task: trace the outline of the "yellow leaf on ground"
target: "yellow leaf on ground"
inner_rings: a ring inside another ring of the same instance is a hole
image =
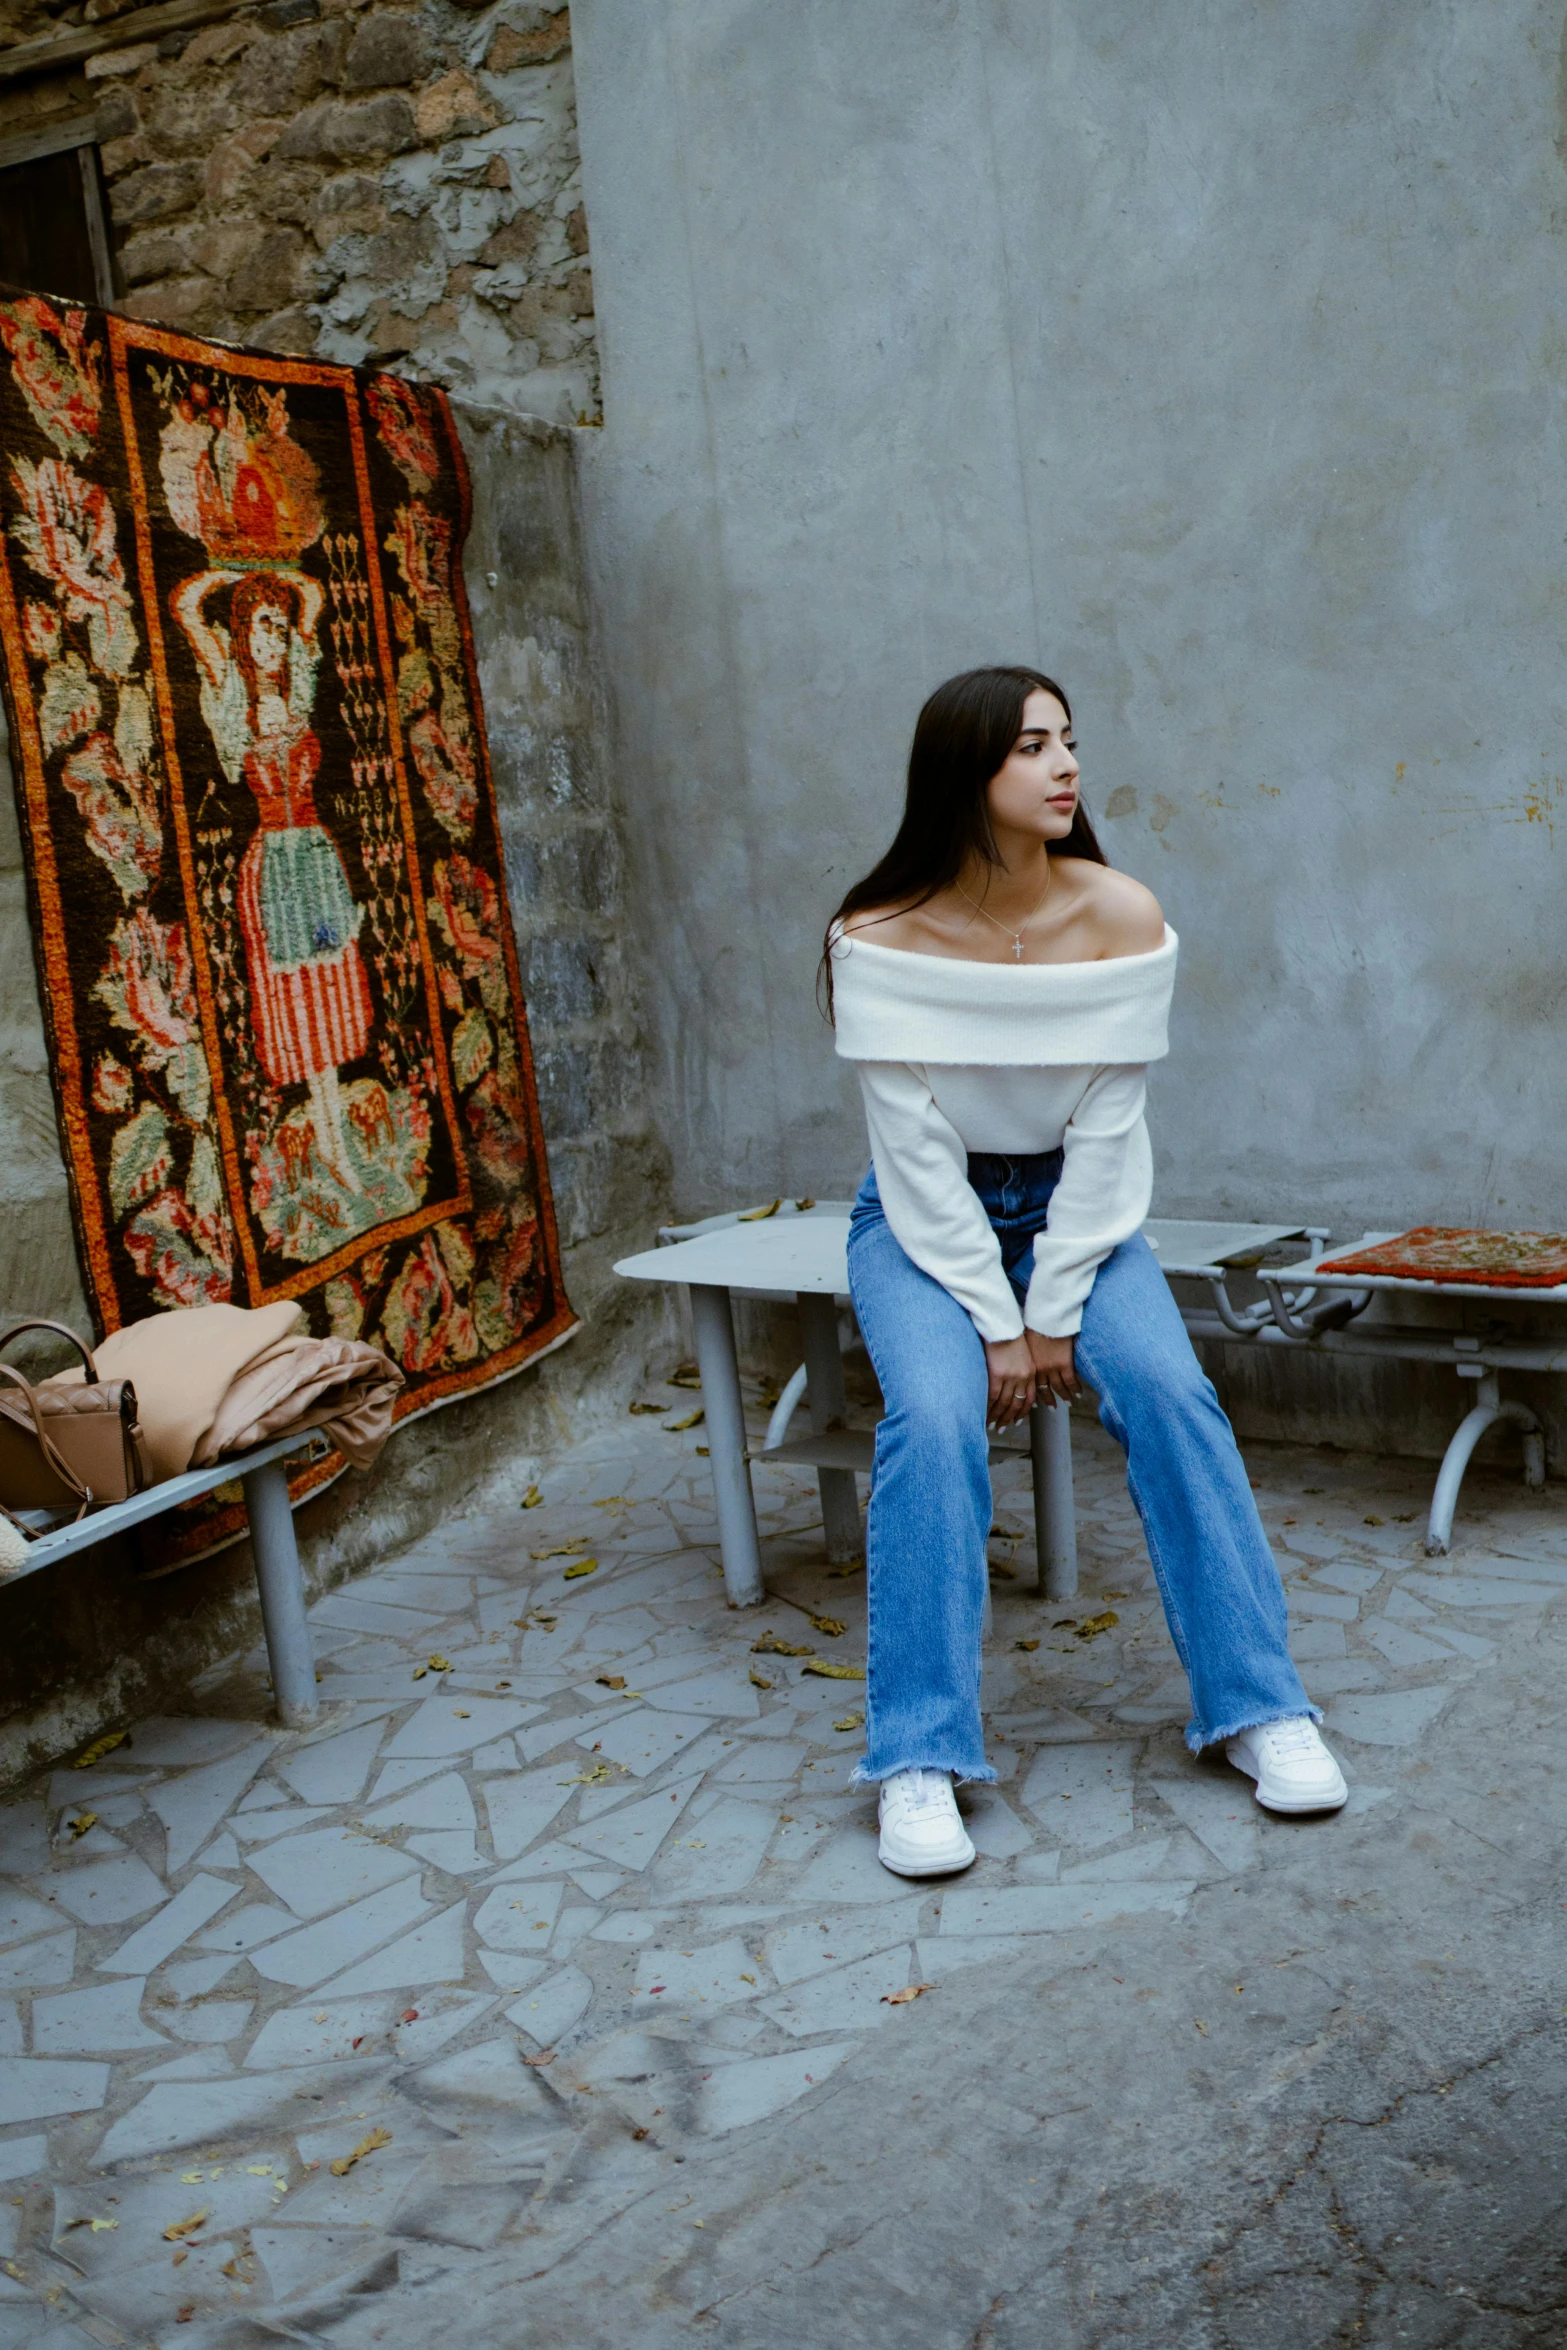
[[[706,1414],[701,1408],[674,1422],[664,1424],[666,1432],[685,1432],[703,1423]]]
[[[833,1726],[834,1730],[840,1732],[850,1732],[863,1728],[865,1719],[864,1711],[856,1711],[834,1721]]]
[[[749,1679],[752,1685],[763,1690],[771,1690],[774,1685],[772,1680],[757,1672],[754,1667],[749,1670]]]
[[[664,1384],[687,1389],[700,1389],[700,1374],[697,1366],[693,1363],[680,1364]]]
[[[624,1675],[614,1675],[602,1674],[596,1677],[598,1685],[614,1690],[623,1690],[626,1685]]]
[[[824,1636],[833,1637],[840,1637],[847,1631],[846,1622],[824,1614],[813,1614],[808,1618],[814,1629]]]
[[[334,2159],[329,2165],[332,2175],[341,2177],[347,2174],[357,2163],[376,2150],[392,2143],[392,2133],[376,2126],[354,2148],[349,2155]]]
[[[937,1987],[934,1983],[922,1982],[903,1987],[891,1994],[883,1995],[880,2003],[894,2005],[909,2004],[916,2000],[925,1992]]]
[[[803,1197],[795,1200],[794,1204],[797,1211],[803,1213],[813,1209],[816,1204],[815,1197]]]
[[[1076,1626],[1076,1637],[1080,1640],[1090,1640],[1115,1628],[1119,1622],[1119,1616],[1112,1610],[1107,1610],[1099,1614],[1084,1619]]]
[[[523,2063],[532,2068],[539,2068],[546,2067],[555,2061],[556,2053],[555,2049],[546,2049],[535,2056],[524,2056]]]
[[[1036,1651],[1041,1644],[1038,1638],[1032,1639],[1022,1639],[1015,1641],[1013,1645],[1016,1650],[1030,1653]]]
[[[589,1557],[578,1561],[565,1569],[563,1579],[570,1580],[583,1578],[598,1570],[598,1559]]]
[[[111,2231],[118,2228],[119,2224],[117,2219],[93,2218],[90,2222],[90,2228],[92,2233]]]
[[[88,1768],[127,1740],[129,1734],[125,1732],[108,1733],[93,1741],[75,1761],[73,1767],[79,1769]]]
[[[615,1508],[632,1506],[629,1497],[621,1496],[608,1496],[596,1501],[591,1505],[600,1508]]]
[[[656,1415],[665,1407],[655,1402],[634,1401],[628,1406],[628,1410],[631,1415]]]
[[[781,1198],[777,1198],[768,1205],[742,1214],[736,1220],[740,1222],[746,1222],[766,1220],[777,1214],[782,1204]]]
[[[1194,2018],[1194,2026],[1198,2033],[1203,2036],[1208,2036],[1208,2028],[1205,2022]]]
[[[209,2216],[210,2207],[203,2207],[196,2212],[180,2222],[172,2223],[163,2230],[164,2239],[176,2243],[199,2229]]]
[[[69,1830],[72,1841],[77,1840],[88,1833],[96,1823],[98,1815],[90,1810],[85,1810],[68,1822]]]
[[[864,1569],[863,1559],[828,1567],[828,1579],[845,1579],[863,1573]]]
[[[588,1771],[560,1784],[571,1785],[590,1785],[599,1784],[609,1780],[612,1774],[610,1765],[606,1762],[600,1762]]]
[[[450,1663],[441,1654],[431,1654],[426,1661],[429,1671],[439,1674],[444,1674],[452,1669]]]
[[[862,1681],[866,1678],[865,1669],[856,1666],[819,1659],[813,1659],[802,1668],[803,1674],[827,1678]]]
[[[768,1630],[751,1644],[753,1653],[787,1656],[810,1656],[813,1652],[808,1645],[786,1644],[775,1632]]]
[[[422,1665],[413,1669],[411,1677],[416,1680],[427,1677],[428,1671],[428,1666]]]
[[[530,1556],[537,1562],[557,1557],[570,1556],[589,1549],[589,1538],[573,1538],[567,1542],[549,1548],[531,1551]]]
[[[537,1484],[531,1484],[522,1498],[521,1507],[526,1510],[542,1505],[544,1498],[541,1490]]]

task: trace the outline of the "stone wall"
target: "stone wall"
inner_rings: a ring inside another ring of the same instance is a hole
[[[348,1474],[296,1517],[310,1588],[318,1593],[454,1514],[520,1495],[568,1441],[623,1411],[652,1354],[673,1355],[679,1333],[662,1294],[616,1280],[613,1260],[648,1242],[670,1210],[667,1164],[649,1113],[636,985],[622,947],[625,905],[616,799],[583,591],[571,436],[555,427],[460,406],[457,415],[473,478],[475,515],[466,570],[569,1295],[585,1326],[565,1347],[501,1386],[405,1425],[367,1478]],[[162,1580],[139,1581],[133,1545],[107,1546],[0,1591],[0,1785],[127,1713],[178,1699],[204,1665],[257,1634],[259,1619],[246,1544]],[[36,989],[12,795],[0,776],[0,1215],[12,1240],[0,1260],[0,1323],[39,1311],[89,1329],[77,1273]]]
[[[132,314],[206,335],[352,363],[393,363],[486,405],[567,424],[597,420],[598,386],[591,278],[579,182],[568,10],[509,0],[474,7],[451,0],[270,0],[195,26],[133,37],[168,7],[111,16],[86,59],[0,88],[0,138],[58,116],[95,110],[123,307]]]

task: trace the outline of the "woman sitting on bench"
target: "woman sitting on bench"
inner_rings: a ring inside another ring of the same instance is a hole
[[[916,1878],[966,1868],[975,1855],[953,1800],[954,1780],[990,1780],[978,1699],[991,1500],[986,1429],[1024,1420],[1037,1394],[1069,1402],[1085,1377],[1122,1449],[1170,1630],[1192,1690],[1191,1751],[1220,1746],[1269,1808],[1294,1813],[1338,1809],[1348,1794],[1288,1651],[1285,1598],[1229,1423],[1195,1357],[1176,1305],[1140,1229],[1151,1199],[1151,1154],[1144,1118],[1146,1063],[1163,1056],[1178,944],[1148,889],[1108,867],[1080,802],[1069,704],[1059,685],[1029,669],[996,667],[952,678],[928,700],[915,727],[903,824],[885,857],[844,899],[828,931],[825,966],[839,1053],[858,1066],[874,1162],[854,1205],[848,1252],[852,1298],[884,1398],[869,1511],[867,1749],[856,1779],[880,1784],[881,1860],[895,1873]]]

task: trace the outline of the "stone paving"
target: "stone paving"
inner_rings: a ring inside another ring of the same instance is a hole
[[[1247,1781],[1184,1754],[1185,1695],[1113,1446],[1077,1418],[1081,1597],[1054,1607],[1035,1593],[1024,1467],[999,1470],[985,1706],[1001,1784],[963,1797],[981,1860],[963,1879],[922,1889],[891,1878],[874,1861],[874,1798],[846,1786],[861,1737],[864,1576],[824,1563],[812,1479],[781,1467],[756,1470],[770,1602],[742,1615],[725,1608],[693,1397],[671,1385],[614,1435],[574,1451],[521,1513],[461,1521],[315,1607],[323,1723],[306,1735],[270,1724],[261,1651],[208,1674],[181,1714],[138,1724],[0,1811],[0,2238],[0,2346],[379,2341],[421,2295],[578,2272],[599,2233],[640,2205],[685,2228],[698,2164],[736,2160],[841,2070],[872,2090],[890,2037],[919,2029],[946,1985],[988,1969],[1030,1974],[1116,1925],[1176,1931],[1202,1891],[1286,1864],[1301,1830],[1258,1814]],[[1317,1452],[1258,1449],[1252,1472],[1288,1581],[1295,1648],[1352,1779],[1351,1816],[1392,1802],[1450,1695],[1531,1635],[1567,1580],[1560,1497],[1478,1478],[1466,1495],[1454,1558],[1429,1562],[1419,1540],[1429,1469]]]

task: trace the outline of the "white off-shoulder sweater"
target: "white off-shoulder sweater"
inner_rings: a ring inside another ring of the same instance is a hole
[[[1147,1063],[1164,1056],[1179,941],[1167,926],[1162,946],[1150,953],[1083,964],[994,964],[908,952],[840,932],[833,944],[836,1051],[858,1066],[879,1193],[890,1227],[907,1254],[966,1307],[984,1340],[1010,1340],[1026,1326],[1049,1336],[1074,1335],[1099,1265],[1143,1223],[1151,1198],[1151,1154],[1144,1117]],[[1022,1315],[1002,1264],[1000,1246],[966,1174],[969,1153],[1032,1155],[1061,1148],[1064,1166],[1039,1235]]]

